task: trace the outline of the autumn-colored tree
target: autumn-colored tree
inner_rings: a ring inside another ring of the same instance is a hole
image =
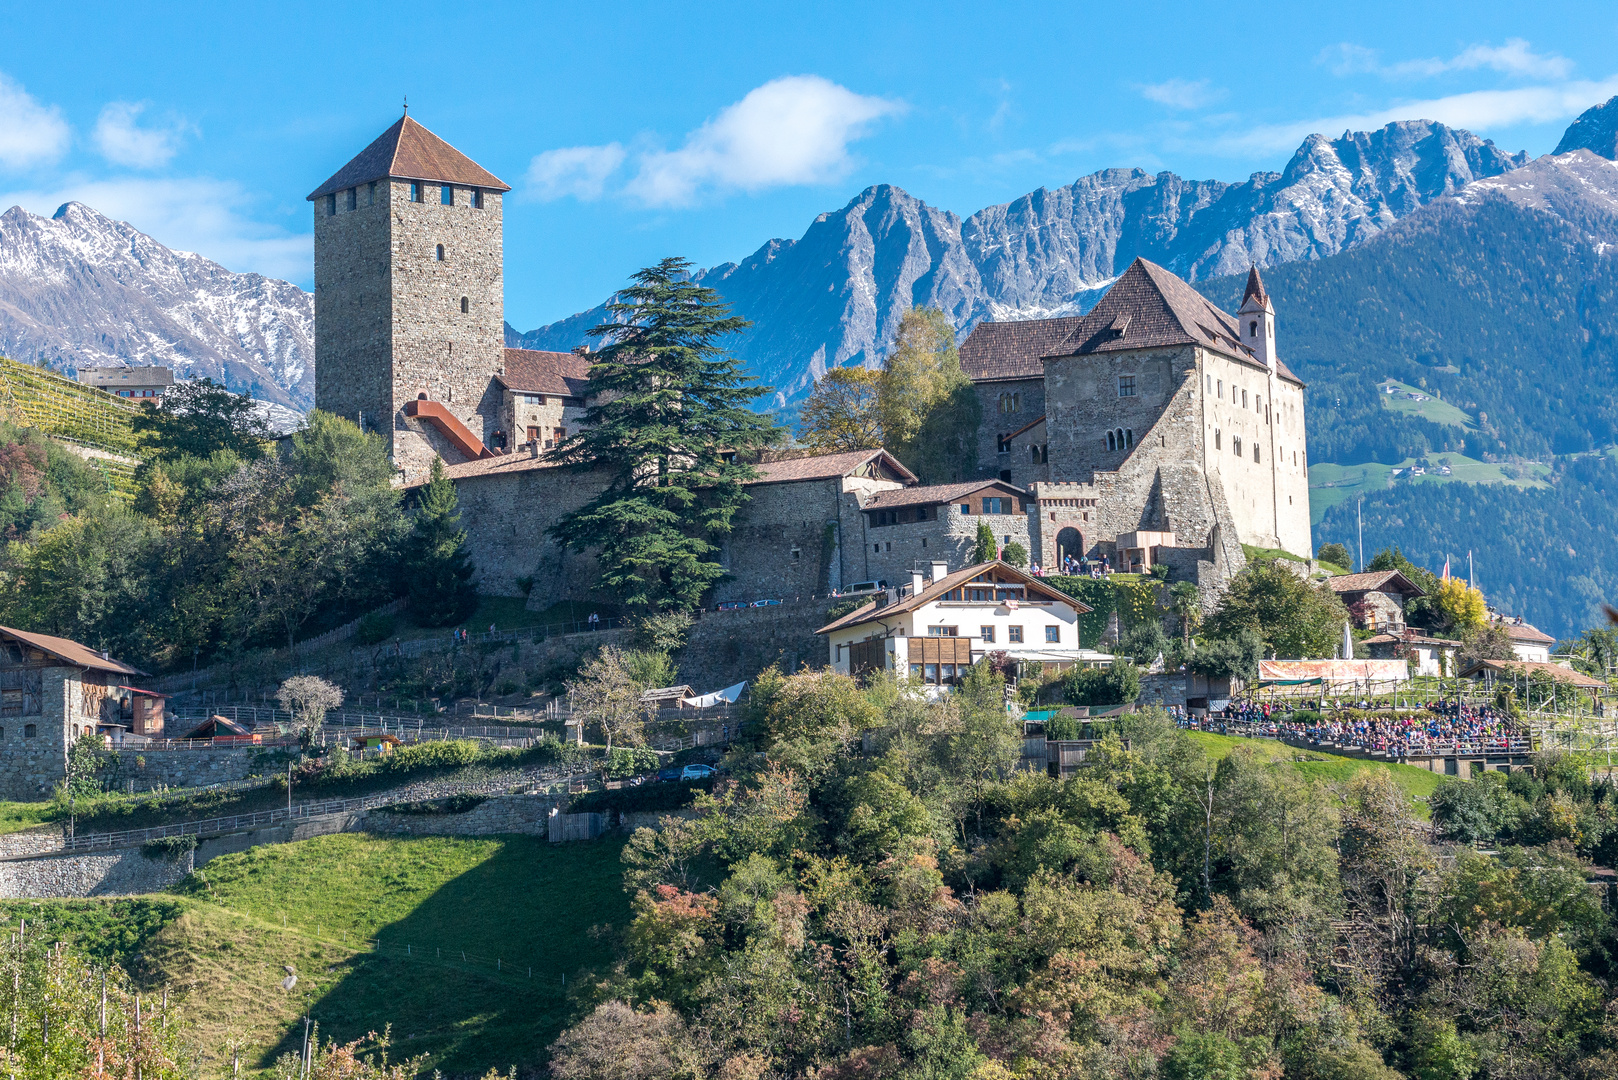
[[[960,479],[975,470],[977,433],[982,411],[971,381],[961,369],[954,327],[945,313],[935,308],[916,307],[902,316],[879,383],[877,409],[884,445],[927,482],[943,482]]]
[[[1482,593],[1458,578],[1448,578],[1440,581],[1432,598],[1434,612],[1442,622],[1443,628],[1463,635],[1481,629],[1487,620],[1487,609]]]
[[[828,452],[856,450],[881,446],[882,430],[878,408],[878,393],[881,380],[881,372],[861,367],[830,369],[818,382],[800,411],[800,439],[807,447]]]

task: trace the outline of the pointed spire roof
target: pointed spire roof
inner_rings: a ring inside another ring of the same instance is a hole
[[[1250,271],[1242,301],[1242,306],[1245,307],[1249,300],[1257,300],[1261,306],[1268,300],[1262,279],[1255,264],[1250,264]]]
[[[410,179],[480,188],[504,193],[511,188],[406,114],[306,198],[311,201],[328,194],[384,178]]]

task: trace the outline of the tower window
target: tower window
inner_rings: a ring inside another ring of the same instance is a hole
[[[1117,382],[1119,397],[1128,397],[1135,396],[1135,377],[1131,375],[1129,376],[1119,376]]]
[[[460,299],[460,311],[464,314],[469,312],[469,298],[464,296]]]
[[[436,246],[435,261],[443,262],[445,258],[445,247],[441,244]]]
[[[1244,388],[1241,393],[1241,397],[1242,407],[1245,408],[1247,407],[1247,392]]]
[[[1253,448],[1253,459],[1255,463],[1260,463],[1260,448],[1258,444],[1255,444]]]
[[[441,187],[441,205],[454,206],[454,187],[446,184]]]
[[[410,183],[409,196],[409,201],[416,203],[422,203],[424,200],[423,185],[418,181],[413,181]]]
[[[1011,449],[1011,445],[1008,436],[1000,434],[997,438],[997,453],[1009,453]]]
[[[1233,437],[1233,453],[1239,457],[1242,455],[1242,442],[1240,437],[1238,436]]]
[[[1218,380],[1216,384],[1217,388],[1217,397],[1222,400],[1223,396],[1223,385],[1222,380]]]
[[[349,211],[353,211],[357,209],[357,188],[349,188],[345,193],[345,208]]]
[[[1106,437],[1107,447],[1108,451],[1115,451],[1117,448],[1114,433],[1109,431]]]
[[[1214,432],[1214,448],[1217,450],[1221,448],[1221,434],[1220,429],[1216,428]]]
[[[327,212],[329,216],[334,216],[337,212],[336,194],[332,193],[326,196]]]
[[[375,204],[375,194],[377,185],[374,180],[368,184],[367,200],[366,205],[370,206]]]
[[[473,209],[484,209],[484,195],[481,189],[472,189],[471,193],[470,202]]]
[[[1133,434],[1132,429],[1125,429],[1125,438],[1127,447],[1133,447]]]
[[[1250,337],[1256,337],[1257,323],[1256,321],[1250,321]]]
[[[1007,392],[999,395],[999,408],[1002,413],[1011,413],[1019,411],[1020,407],[1020,393]]]

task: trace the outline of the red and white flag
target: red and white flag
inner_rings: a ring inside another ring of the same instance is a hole
[[[1441,577],[1444,580],[1448,580],[1450,576],[1450,561],[1447,556],[1443,567]]]

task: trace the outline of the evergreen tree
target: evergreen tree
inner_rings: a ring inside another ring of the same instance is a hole
[[[583,430],[557,446],[552,459],[604,473],[605,487],[593,501],[562,518],[549,533],[575,551],[597,550],[602,584],[627,606],[642,610],[691,609],[725,573],[718,561],[719,546],[748,497],[743,485],[758,474],[742,460],[778,439],[780,428],[747,406],[771,389],[753,384],[717,341],[751,324],[732,316],[716,292],[685,280],[690,262],[672,257],[641,271],[608,309],[615,321],[589,331],[608,343],[595,354],[587,390],[591,400]]]
[[[431,467],[430,480],[422,489],[409,543],[410,561],[409,604],[412,616],[421,626],[451,625],[467,617],[477,605],[476,591],[470,583],[473,567],[465,544],[466,534],[460,527],[457,496],[453,483],[444,475],[442,460],[435,457]]]
[[[974,563],[982,563],[996,560],[997,540],[992,528],[986,520],[980,520],[977,530],[974,553]]]

